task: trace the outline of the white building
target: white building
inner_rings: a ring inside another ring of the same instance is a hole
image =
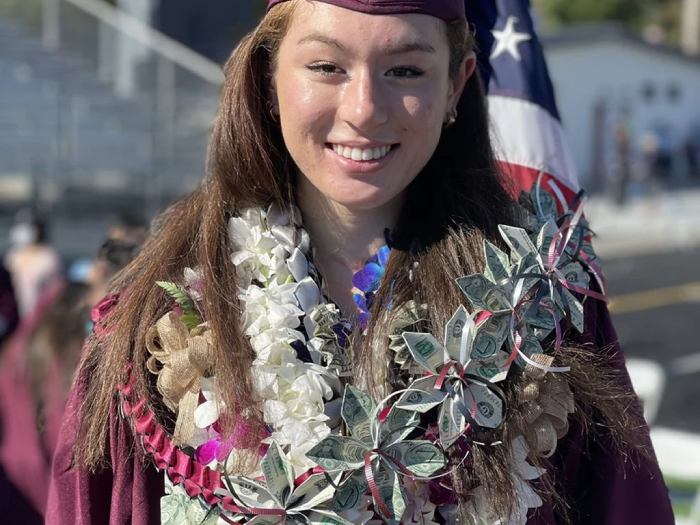
[[[562,119],[570,141],[582,186],[599,187],[606,178],[610,178],[616,156],[615,130],[623,123],[629,131],[633,156],[638,160],[640,147],[644,136],[653,131],[660,140],[662,147],[681,152],[689,137],[700,134],[700,61],[668,48],[649,44],[616,25],[605,24],[567,28],[557,35],[544,38],[543,43]],[[684,170],[677,165],[675,171]]]

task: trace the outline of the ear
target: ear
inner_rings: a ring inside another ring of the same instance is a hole
[[[279,102],[277,94],[276,85],[276,79],[274,74],[270,75],[269,86],[267,96],[267,105],[269,110],[272,115],[277,116],[279,115]]]
[[[467,82],[475,72],[477,62],[475,53],[472,51],[466,56],[454,78],[450,80],[450,87],[448,95],[448,108],[455,108],[462,94]]]

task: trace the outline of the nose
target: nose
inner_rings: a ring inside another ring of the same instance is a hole
[[[379,79],[374,78],[371,71],[364,69],[356,74],[348,80],[342,93],[337,116],[358,130],[370,130],[388,121],[388,102]]]

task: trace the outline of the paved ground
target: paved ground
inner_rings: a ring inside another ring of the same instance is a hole
[[[658,415],[656,424],[700,433],[700,304],[700,188],[689,188],[683,190],[636,198],[621,208],[605,198],[592,198],[587,205],[587,215],[596,234],[596,249],[605,261],[604,270],[608,276],[613,316],[620,340],[628,356],[654,360],[665,368],[668,375],[667,384]]]
[[[609,283],[613,319],[621,342],[628,356],[652,359],[667,368],[668,381],[657,418],[657,424],[700,433],[700,247],[685,249],[668,249],[665,253],[611,258],[605,262],[604,267]]]

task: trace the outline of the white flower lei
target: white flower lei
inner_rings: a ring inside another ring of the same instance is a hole
[[[292,225],[286,215],[272,208],[266,212],[260,209],[248,209],[239,217],[231,218],[229,224],[229,238],[237,250],[230,256],[239,271],[244,330],[256,354],[253,373],[259,395],[264,401],[264,421],[273,429],[269,441],[274,441],[285,449],[296,477],[316,465],[305,456],[308,451],[330,433],[331,427],[338,424],[338,410],[325,406],[342,392],[339,377],[320,364],[322,358],[317,342],[310,342],[300,329],[302,316],[308,323],[323,309],[322,296],[318,286],[309,274],[309,263],[306,255],[309,245],[308,235]],[[314,362],[309,363],[301,361],[291,344],[298,340],[308,348],[316,348],[312,355]]]
[[[253,365],[253,375],[258,393],[263,400],[264,420],[272,432],[266,441],[276,448],[295,478],[318,465],[306,454],[331,434],[337,434],[340,424],[341,375],[344,349],[332,338],[316,337],[318,328],[339,318],[338,308],[325,300],[310,273],[308,236],[303,229],[292,224],[285,214],[273,207],[267,210],[249,209],[229,221],[229,237],[236,250],[230,255],[239,275],[240,300],[243,306],[243,326],[256,355]],[[528,510],[542,505],[542,500],[528,483],[542,476],[544,470],[533,467],[527,460],[529,453],[524,437],[518,436],[511,443],[511,475],[515,489],[516,508],[505,521],[492,507],[482,486],[474,490],[467,506],[472,522],[479,525],[526,525]],[[455,521],[455,505],[445,505],[438,509],[427,499],[427,485],[417,482],[416,498],[422,508],[407,508],[401,523],[433,523],[437,512],[447,524]],[[195,410],[195,423],[203,432],[217,420],[222,407],[209,380],[201,389],[206,401]],[[332,523],[373,523],[374,512],[368,510],[370,499],[364,498],[362,506],[326,518]],[[169,483],[169,509],[187,502],[181,490]],[[307,363],[298,358],[294,343],[301,343],[309,352],[313,361]],[[339,368],[322,365],[333,360],[333,356],[341,356]],[[251,523],[273,523],[258,515]],[[253,478],[264,473],[259,469],[245,474]],[[191,504],[200,510],[202,503],[194,499]],[[245,519],[240,516],[229,516],[237,522]],[[192,279],[192,270],[187,269],[187,278]],[[211,467],[226,470],[226,464]],[[174,517],[167,523],[178,523]]]

